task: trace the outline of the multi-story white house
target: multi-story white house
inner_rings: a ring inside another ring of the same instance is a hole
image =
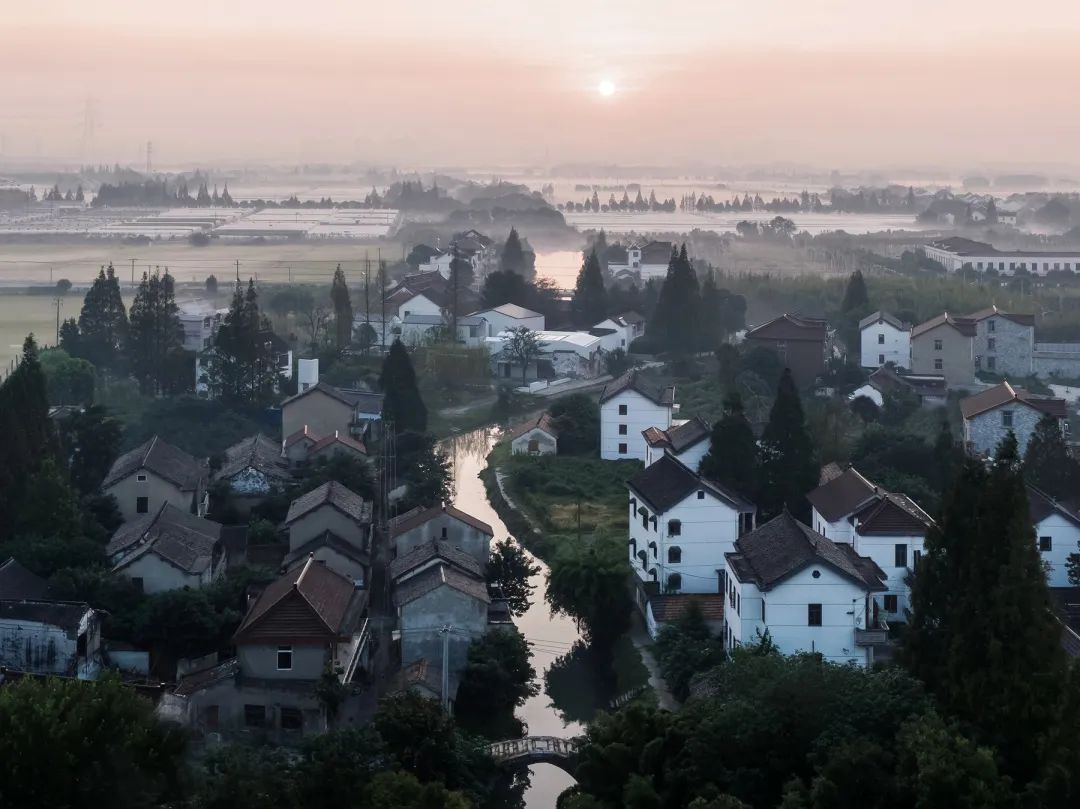
[[[865,368],[877,368],[891,362],[897,367],[909,368],[911,347],[910,338],[911,324],[904,322],[887,312],[877,311],[861,320],[859,324],[861,343],[861,365]]]
[[[609,273],[616,277],[622,274],[636,274],[643,282],[653,278],[662,279],[666,276],[672,253],[672,243],[665,241],[653,241],[645,242],[635,241],[624,247],[617,245],[612,245],[605,254]]]
[[[606,460],[635,459],[647,461],[647,443],[642,431],[654,427],[665,431],[672,426],[672,415],[679,408],[675,403],[675,385],[659,385],[651,382],[632,369],[605,387],[600,396],[601,422],[601,458]]]
[[[1043,275],[1056,271],[1080,271],[1080,251],[1046,251],[1020,250],[1008,251],[996,249],[990,244],[959,237],[950,237],[927,243],[922,249],[927,258],[938,262],[948,271],[952,272],[967,268],[981,272],[993,270],[1003,275],[1012,275],[1018,270],[1026,271],[1036,275]]]
[[[1080,553],[1080,514],[1075,507],[1075,501],[1066,504],[1052,498],[1034,487],[1027,486],[1027,494],[1031,521],[1033,525],[1037,544],[1043,563],[1047,566],[1047,584],[1053,588],[1067,588],[1073,586],[1068,578],[1066,562],[1071,554]]]
[[[635,312],[627,312],[620,315],[610,317],[596,324],[590,329],[589,334],[600,337],[602,342],[601,346],[604,351],[613,351],[620,348],[628,352],[633,340],[645,334],[645,320]]]
[[[471,317],[481,318],[485,321],[487,337],[494,337],[503,332],[524,327],[535,332],[542,332],[545,328],[545,319],[544,315],[514,304],[508,303],[493,308],[479,311],[472,313]]]
[[[669,454],[628,480],[629,502],[629,525],[628,556],[636,577],[637,603],[644,613],[648,596],[670,592],[697,593],[723,593],[725,553],[731,551],[737,538],[753,529],[756,507],[738,494],[717,484],[704,479]]]
[[[871,666],[874,660],[874,646],[885,642],[887,633],[877,623],[874,595],[886,589],[884,572],[869,558],[858,555],[850,545],[834,542],[809,528],[785,512],[736,541],[734,550],[726,555],[727,570],[725,638],[729,648],[754,642],[767,631],[783,654],[816,653],[831,662]]]
[[[813,530],[835,542],[851,546],[857,555],[869,557],[885,575],[885,589],[874,596],[877,609],[892,621],[905,621],[910,601],[909,575],[923,554],[926,534],[934,524],[932,518],[907,496],[887,491],[871,482],[851,466],[841,474],[809,493],[806,498],[811,502]]]
[[[1016,436],[1019,454],[1023,455],[1038,422],[1046,415],[1056,418],[1064,434],[1068,432],[1067,407],[1064,399],[1036,395],[1005,382],[959,401],[963,418],[965,447],[970,454],[978,456],[992,456],[1003,438],[1010,432]]]
[[[692,470],[697,470],[702,458],[709,450],[711,429],[709,424],[699,417],[695,417],[679,423],[666,430],[655,427],[651,427],[643,431],[646,444],[646,466],[650,466],[665,455],[672,455]]]

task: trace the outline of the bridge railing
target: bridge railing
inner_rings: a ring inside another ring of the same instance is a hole
[[[548,756],[552,755],[567,758],[576,755],[580,742],[576,739],[565,739],[557,737],[526,737],[493,743],[489,747],[489,752],[492,757],[498,760],[506,760],[516,758],[534,756]]]

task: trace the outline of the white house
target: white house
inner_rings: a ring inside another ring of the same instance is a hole
[[[450,276],[450,266],[453,260],[453,254],[449,251],[444,251],[429,257],[426,261],[418,266],[418,272],[439,272],[443,277],[448,279]]]
[[[669,454],[628,480],[629,533],[628,556],[636,577],[638,605],[644,613],[647,596],[668,592],[707,593],[723,592],[725,554],[733,549],[736,539],[754,528],[755,506],[733,491],[702,478]]]
[[[1049,586],[1055,588],[1066,588],[1072,586],[1068,578],[1066,562],[1070,554],[1080,553],[1080,513],[1076,510],[1074,501],[1067,504],[1055,500],[1034,487],[1028,486],[1027,493],[1030,515],[1042,561],[1047,567],[1047,581]]]
[[[671,426],[673,413],[677,410],[674,385],[662,385],[651,382],[636,371],[632,370],[605,386],[600,396],[601,422],[601,436],[600,457],[605,460],[632,459],[647,461],[647,446],[643,431],[653,427],[666,431]]]
[[[472,312],[471,317],[482,318],[486,323],[486,336],[494,337],[503,332],[524,327],[536,333],[545,330],[545,320],[544,315],[514,304],[508,303],[494,308]]]
[[[600,339],[585,332],[537,331],[535,335],[540,352],[528,365],[523,376],[520,361],[506,352],[505,347],[511,336],[506,331],[496,337],[486,338],[485,343],[491,355],[492,371],[497,378],[527,381],[533,380],[563,378],[585,379],[599,376],[602,372]]]
[[[604,351],[613,351],[620,348],[628,352],[633,340],[644,335],[645,320],[635,312],[627,312],[620,315],[610,317],[596,324],[589,330],[590,334],[601,338],[601,346]]]
[[[236,498],[249,501],[257,500],[267,496],[276,489],[283,489],[293,481],[288,459],[282,456],[281,445],[259,433],[244,439],[225,450],[221,465],[213,474],[211,480],[215,483],[225,483]]]
[[[978,456],[992,456],[1002,439],[1010,432],[1016,436],[1019,454],[1023,455],[1038,422],[1047,414],[1057,420],[1064,434],[1068,434],[1067,407],[1064,399],[1033,394],[1004,382],[960,401],[961,413],[963,417],[965,447],[970,454]]]
[[[545,412],[538,417],[530,419],[515,427],[511,432],[511,448],[512,454],[542,455],[552,455],[557,453],[558,431],[549,415]]]
[[[865,368],[877,368],[889,362],[900,368],[909,368],[911,347],[910,340],[911,325],[886,312],[878,311],[861,320],[859,324],[861,343],[861,365]]]
[[[614,276],[621,274],[637,274],[643,282],[653,278],[662,279],[666,276],[672,253],[672,243],[665,241],[634,241],[625,247],[613,244],[606,252],[608,271]]]
[[[885,575],[886,588],[874,596],[877,607],[889,621],[905,622],[910,599],[910,590],[907,579],[924,552],[926,534],[934,524],[933,519],[911,499],[902,494],[889,492],[874,484],[852,467],[848,467],[842,473],[810,492],[807,497],[812,507],[812,530],[835,542],[851,546],[856,554],[870,558]]]
[[[727,570],[726,639],[729,649],[742,644],[752,644],[767,631],[782,654],[817,653],[830,662],[871,666],[874,660],[874,646],[886,642],[887,632],[878,626],[873,595],[886,589],[885,575],[870,558],[859,556],[850,545],[834,542],[797,521],[787,511],[736,541],[734,550],[726,555]]]
[[[996,249],[990,244],[959,237],[949,237],[924,244],[922,249],[927,258],[939,262],[948,272],[957,271],[966,267],[980,272],[993,270],[1003,275],[1013,275],[1018,269],[1037,275],[1043,275],[1055,271],[1080,271],[1080,251],[1059,250],[1053,251],[1018,250],[1008,251]]]
[[[431,344],[450,331],[450,320],[446,312],[436,315],[411,313],[402,320],[398,334],[405,345],[412,347]],[[476,315],[460,316],[457,320],[458,341],[472,347],[481,346],[487,331],[487,323],[484,318]]]
[[[665,430],[653,426],[642,432],[646,442],[646,466],[650,466],[665,455],[671,455],[693,470],[697,470],[701,460],[709,450],[711,429],[709,425],[699,417],[683,421]]]

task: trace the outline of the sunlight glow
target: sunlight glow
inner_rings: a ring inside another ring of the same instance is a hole
[[[602,79],[597,86],[597,92],[603,97],[610,97],[614,95],[616,91],[616,87],[613,81],[606,79]]]

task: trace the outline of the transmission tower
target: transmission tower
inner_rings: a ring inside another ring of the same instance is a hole
[[[148,175],[152,174],[153,141],[149,140],[146,143],[146,174]]]

